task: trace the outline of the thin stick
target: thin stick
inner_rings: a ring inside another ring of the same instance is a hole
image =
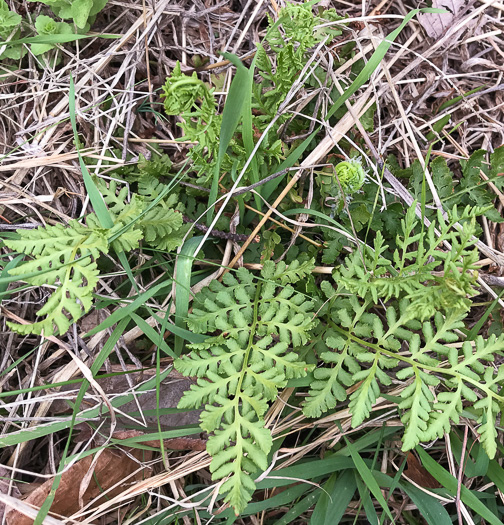
[[[295,231],[294,229],[290,227],[271,217],[270,216],[269,220],[274,223],[292,233],[296,232]],[[319,248],[323,248],[323,244],[319,243],[302,234],[298,235],[303,239],[310,243]],[[250,210],[264,217],[264,213],[246,204],[245,203],[245,207]]]

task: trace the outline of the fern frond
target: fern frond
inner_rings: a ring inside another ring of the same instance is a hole
[[[497,415],[503,410],[495,400],[490,397],[486,397],[478,401],[474,406],[480,413],[478,420],[481,426],[477,429],[481,437],[481,442],[485,450],[490,458],[494,458],[497,450],[497,426],[496,421]],[[504,377],[504,374],[501,373],[501,382]]]
[[[221,283],[214,281],[194,298],[196,306],[188,319],[188,327],[195,332],[213,334],[202,343],[191,345],[193,352],[175,361],[176,368],[185,375],[196,375],[199,379],[181,399],[179,408],[199,407],[207,403],[201,415],[201,427],[211,434],[208,444],[208,451],[213,457],[211,468],[214,480],[230,476],[222,485],[221,491],[227,494],[225,498],[238,513],[244,509],[255,488],[252,475],[255,471],[267,469],[267,458],[272,442],[270,432],[264,428],[263,416],[268,407],[268,402],[274,399],[290,378],[304,377],[313,367],[301,361],[292,348],[308,341],[309,331],[317,324],[312,320],[314,303],[307,300],[289,284],[282,286],[282,282],[294,282],[308,267],[301,269],[296,263],[293,268],[269,263],[263,269],[259,281],[247,270],[241,267],[235,274],[227,273]]]
[[[95,178],[95,182],[110,212],[115,216],[119,215],[126,205],[129,199],[129,194],[128,187],[123,184],[119,185],[118,181],[111,179],[107,185],[104,180],[100,178]]]
[[[437,401],[432,406],[432,410],[426,427],[419,435],[426,441],[430,441],[443,436],[445,432],[449,432],[451,427],[451,423],[458,424],[463,407],[462,404],[462,394],[464,387],[463,383],[460,381],[457,388],[453,391],[449,392],[440,392],[437,396]],[[464,392],[467,399],[471,398],[472,402],[476,401],[477,397],[471,389]],[[417,443],[416,438],[414,442],[408,443],[408,447],[404,446],[405,449],[413,448]],[[468,397],[469,392],[472,394]]]
[[[145,241],[161,250],[171,251],[181,245],[186,230],[182,228],[183,222],[183,218],[182,214],[174,210],[158,205],[147,212],[141,219],[138,224],[142,230]]]
[[[347,299],[338,298],[328,313],[330,327],[323,332],[315,346],[324,365],[314,372],[315,378],[302,411],[309,417],[316,417],[347,399],[347,388],[354,390],[349,399],[349,409],[352,415],[352,427],[362,424],[369,415],[384,386],[390,385],[392,381],[401,385],[399,409],[404,426],[403,449],[408,451],[422,441],[428,441],[441,436],[460,418],[464,401],[471,405],[481,426],[482,443],[490,456],[495,453],[495,420],[504,401],[501,391],[504,380],[504,365],[495,373],[494,368],[488,365],[498,355],[504,355],[504,335],[484,340],[481,336],[472,342],[466,341],[459,347],[449,346],[460,339],[459,332],[464,326],[465,311],[453,309],[436,313],[432,319],[421,323],[413,318],[409,301],[405,299],[387,308],[383,317],[367,311],[372,301],[360,303],[355,296]],[[445,390],[434,396],[434,389],[442,384]],[[331,294],[331,289],[326,285],[326,293]]]
[[[45,228],[41,227],[34,230],[18,230],[20,240],[6,240],[5,244],[11,249],[36,258],[10,270],[10,274],[16,276],[35,286],[50,285],[58,286],[44,306],[36,313],[40,316],[47,316],[44,320],[30,325],[8,324],[12,329],[21,334],[35,333],[50,336],[58,329],[60,334],[67,331],[71,323],[77,320],[90,309],[92,302],[92,292],[98,281],[98,270],[94,261],[100,254],[108,252],[107,230],[87,228],[76,221],[70,221],[68,227],[59,224]]]
[[[166,186],[153,176],[147,174],[139,178],[138,185],[138,194],[134,193],[129,204],[126,200],[128,195],[126,187],[118,188],[116,181],[111,181],[107,187],[104,183],[100,183],[100,188],[105,200],[114,216],[114,227],[110,231],[111,238],[120,231],[120,236],[111,244],[116,251],[130,251],[138,248],[139,242],[143,239],[152,246],[161,250],[172,251],[180,245],[189,228],[183,226],[183,215],[170,207],[177,205],[178,199],[177,194],[171,194],[145,213],[143,213],[147,207],[147,203],[156,199],[166,190]],[[93,223],[97,228],[97,223]]]

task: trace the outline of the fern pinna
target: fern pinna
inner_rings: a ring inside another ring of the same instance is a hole
[[[264,426],[264,415],[268,408],[268,401],[274,400],[280,388],[285,386],[288,379],[305,376],[313,367],[300,360],[294,348],[306,343],[310,332],[316,323],[313,312],[314,304],[290,285],[311,271],[313,263],[285,265],[268,261],[264,265],[260,278],[256,279],[248,270],[241,268],[235,274],[227,273],[221,283],[214,281],[195,297],[195,306],[188,319],[188,326],[193,332],[211,334],[203,343],[191,345],[192,352],[176,361],[175,366],[182,374],[199,377],[198,381],[183,396],[178,408],[198,408],[206,404],[201,416],[201,428],[211,434],[206,448],[213,457],[210,467],[214,479],[229,478],[221,485],[221,492],[226,493],[225,499],[239,514],[251,499],[255,486],[252,474],[258,470],[265,470],[268,464],[267,457],[272,445],[271,433]]]

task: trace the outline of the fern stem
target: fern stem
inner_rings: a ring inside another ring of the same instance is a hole
[[[256,333],[258,322],[258,309],[260,296],[262,287],[262,283],[259,281],[256,288],[256,294],[254,300],[253,320],[250,331],[248,345],[244,355],[243,361],[242,368],[236,390],[236,393],[240,392],[243,381],[247,372],[248,362],[254,341],[254,337]],[[239,395],[235,394],[235,398],[236,404],[235,409],[236,413],[238,410],[238,396]],[[240,415],[237,413],[237,417]]]

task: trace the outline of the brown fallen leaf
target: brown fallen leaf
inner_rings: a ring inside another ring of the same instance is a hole
[[[158,422],[163,429],[176,428],[182,426],[198,424],[200,411],[194,410],[169,414],[161,414],[158,420],[155,414],[157,403],[156,388],[149,391],[136,394],[138,404],[134,401],[128,402],[120,407],[120,411],[126,414],[138,413],[140,409],[145,414],[150,410],[150,415],[145,415],[145,422],[149,428],[158,430]],[[174,370],[159,384],[159,405],[161,409],[176,408],[182,396],[193,385],[192,381]],[[125,374],[98,379],[97,381],[107,395],[114,396],[132,391]],[[128,376],[134,386],[155,375],[155,370],[147,370],[142,373],[133,373]],[[51,413],[62,413],[69,410],[69,405],[64,401],[54,401],[51,408]],[[117,429],[127,429],[132,427],[132,420],[117,414]],[[95,406],[97,402],[86,398],[81,408],[88,408]],[[137,415],[136,419],[139,423],[137,427],[142,426],[142,418]],[[72,389],[73,384],[61,389],[62,393],[67,389]]]
[[[420,486],[425,488],[429,488],[433,489],[442,487],[440,483],[425,469],[421,463],[413,453],[409,451],[407,458],[407,466],[408,468],[404,471],[404,475]]]
[[[150,469],[145,468],[135,473],[139,468],[140,463],[150,460],[152,456],[150,451],[129,448],[103,449],[98,459],[90,482],[83,495],[84,506],[93,500],[93,507],[103,502],[106,498],[111,498],[121,493],[134,481],[139,481],[151,475]],[[81,482],[87,474],[93,460],[93,456],[87,456],[77,462],[67,471],[63,474],[52,505],[50,511],[56,515],[68,517],[81,510],[79,503],[79,491]],[[27,497],[23,498],[24,502],[39,507],[44,503],[52,487],[53,479],[49,479],[41,485],[37,484]],[[12,510],[6,513],[6,525],[32,525],[34,520],[17,511]],[[103,492],[114,486],[115,487],[102,497]]]
[[[428,36],[434,39],[438,39],[446,33],[452,26],[455,20],[463,11],[467,4],[467,0],[432,0],[432,8],[438,8],[445,9],[445,13],[423,13],[418,16],[418,20],[425,30]]]

